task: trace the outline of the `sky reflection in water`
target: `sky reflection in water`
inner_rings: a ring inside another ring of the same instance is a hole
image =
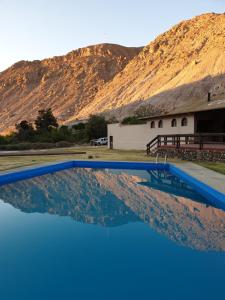
[[[65,297],[73,299],[145,299],[198,299],[217,299],[225,294],[225,289],[223,283],[225,276],[225,212],[212,206],[183,182],[167,172],[82,169],[71,169],[7,185],[0,188],[0,240],[1,244],[0,257],[0,293],[1,299],[47,299],[61,299]]]

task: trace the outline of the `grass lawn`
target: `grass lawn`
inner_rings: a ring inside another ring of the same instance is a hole
[[[111,150],[105,147],[96,147],[84,146],[82,147],[74,147],[70,148],[58,149],[55,151],[65,152],[84,151],[87,153],[85,154],[58,155],[34,156],[24,156],[0,157],[0,171],[4,171],[21,167],[51,162],[71,160],[81,159],[100,160],[123,161],[155,161],[155,159],[147,156],[145,151],[138,151],[132,150],[134,151],[118,150]],[[169,160],[172,162],[179,162],[181,161],[175,160]],[[163,161],[163,159],[160,160]]]
[[[210,162],[198,162],[198,164],[204,167],[212,170],[222,174],[225,175],[225,163]]]
[[[60,161],[73,160],[79,159],[92,160],[98,160],[121,161],[155,161],[155,159],[147,156],[145,151],[125,150],[111,150],[106,147],[97,147],[84,146],[80,147],[75,147],[59,149],[50,150],[50,151],[63,152],[72,152],[77,151],[86,152],[86,154],[57,155],[25,156],[11,156],[0,157],[0,171],[5,171],[21,167],[29,166]],[[225,163],[201,162],[195,162],[202,166],[223,174],[225,175]],[[181,163],[185,163],[185,161],[178,160],[173,159],[169,159],[168,162]],[[159,159],[159,161],[164,161],[163,159]]]

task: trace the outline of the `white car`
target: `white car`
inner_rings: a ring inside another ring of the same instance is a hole
[[[108,143],[108,138],[106,137],[102,137],[104,138],[95,139],[90,141],[90,144],[93,145],[97,146],[97,145],[101,146],[99,145],[107,145]]]
[[[93,139],[91,140],[90,141],[90,145],[92,146],[96,145],[96,143],[98,139]]]

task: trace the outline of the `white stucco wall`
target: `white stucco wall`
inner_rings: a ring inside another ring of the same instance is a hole
[[[184,116],[174,117],[168,118],[161,118],[163,121],[163,127],[158,129],[158,122],[160,119],[156,119],[149,121],[145,124],[135,125],[121,125],[120,123],[112,124],[108,124],[108,137],[113,136],[113,149],[140,150],[146,150],[146,144],[158,135],[169,134],[190,134],[194,133],[194,115],[189,115],[184,117],[186,117],[188,121],[188,126],[181,126],[181,121]],[[177,119],[177,127],[171,127],[171,123],[172,119]],[[155,128],[150,128],[151,121],[155,121]]]

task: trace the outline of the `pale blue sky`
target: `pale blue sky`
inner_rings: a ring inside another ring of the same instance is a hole
[[[40,59],[57,55],[61,55],[80,47],[103,42],[121,44],[127,46],[138,46],[145,45],[155,38],[159,34],[169,29],[169,28],[182,20],[207,12],[225,12],[225,0],[124,0],[73,0],[0,0],[0,71],[19,60],[27,60]]]

